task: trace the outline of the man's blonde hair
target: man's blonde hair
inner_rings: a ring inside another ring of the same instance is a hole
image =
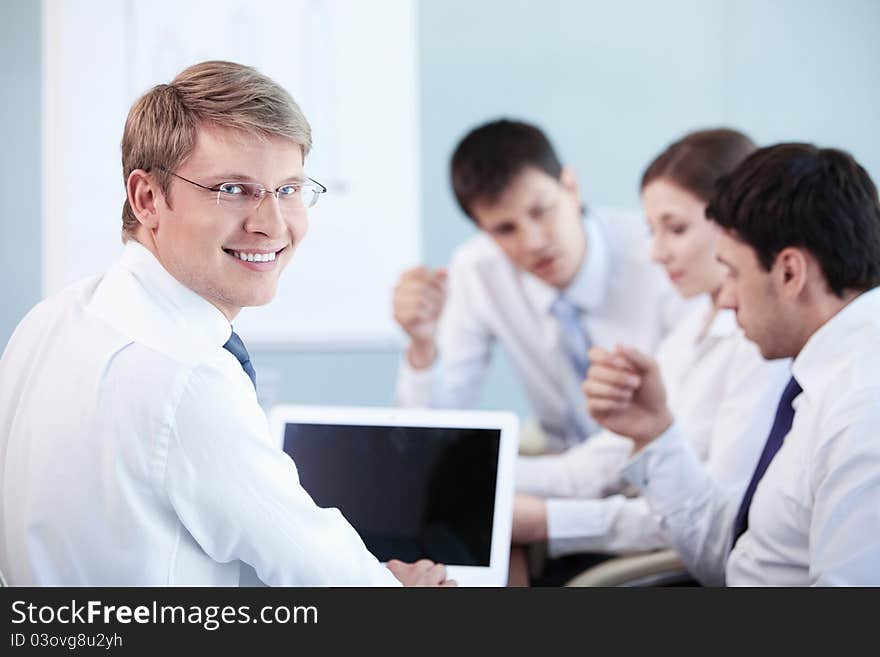
[[[167,198],[171,177],[170,172],[176,171],[194,150],[199,128],[205,126],[228,128],[262,136],[278,136],[286,138],[301,146],[304,158],[311,148],[311,129],[299,106],[281,86],[251,67],[224,61],[206,61],[184,69],[171,83],[156,85],[133,105],[126,121],[121,147],[124,183],[134,169],[142,169],[154,175]],[[131,237],[138,223],[127,198],[122,211],[123,241]]]

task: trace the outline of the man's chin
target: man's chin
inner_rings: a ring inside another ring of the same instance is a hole
[[[231,301],[240,308],[265,306],[275,299],[278,285],[274,285],[270,288],[258,290],[250,290],[244,294],[238,295]]]
[[[787,357],[785,354],[781,354],[779,349],[775,345],[763,344],[757,341],[753,340],[746,334],[746,337],[756,344],[763,359],[770,361],[771,360]]]
[[[555,287],[561,289],[567,287],[574,277],[574,274],[562,271],[557,267],[552,270],[542,274],[536,273],[535,274],[541,281],[552,287]]]
[[[270,303],[275,297],[275,291],[273,290],[271,294],[259,297],[252,297],[244,301],[241,305],[242,308],[249,307],[257,307],[264,306]]]

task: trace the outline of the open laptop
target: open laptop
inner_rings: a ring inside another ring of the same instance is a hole
[[[418,410],[387,408],[277,406],[270,413],[271,428],[285,451],[295,462],[302,485],[320,507],[336,507],[359,533],[367,547],[382,563],[394,558],[409,562],[427,558],[447,565],[448,576],[463,586],[504,586],[507,580],[513,504],[515,459],[518,445],[518,418],[510,412]]]

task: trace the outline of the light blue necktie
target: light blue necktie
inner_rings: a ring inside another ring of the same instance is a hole
[[[551,314],[558,320],[562,329],[563,347],[579,383],[585,379],[589,363],[587,352],[591,344],[590,340],[582,324],[580,309],[564,296],[560,295],[554,302],[550,309]],[[588,428],[582,425],[574,408],[568,408],[567,419],[569,431],[580,442],[585,441],[589,434]]]
[[[566,352],[579,381],[584,381],[589,364],[587,353],[591,343],[582,323],[580,309],[565,297],[561,295],[554,302],[550,309],[551,314],[559,321],[562,328],[563,342]]]

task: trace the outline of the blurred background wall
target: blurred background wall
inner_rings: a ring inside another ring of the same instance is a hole
[[[877,127],[880,102],[880,3],[875,0],[669,0],[663,3],[629,0],[610,3],[593,0],[419,0],[417,8],[421,189],[421,228],[423,261],[432,266],[444,265],[454,247],[473,233],[473,225],[457,211],[447,181],[447,162],[457,140],[472,126],[503,115],[541,123],[566,162],[574,166],[587,201],[596,206],[638,207],[637,182],[644,166],[662,147],[688,130],[722,124],[740,128],[762,144],[786,140],[808,141],[847,149],[880,181],[880,138]],[[33,0],[1,0],[0,46],[3,88],[0,121],[4,146],[0,152],[0,344],[4,346],[17,322],[41,296],[41,3]],[[265,402],[381,405],[391,403],[399,353],[396,348],[349,348],[260,348],[253,353]],[[524,397],[503,357],[496,357],[481,408],[509,408],[527,415]],[[394,72],[376,71],[376,87]],[[394,135],[376,135],[378,147]],[[380,93],[364,102],[383,102]],[[393,172],[382,172],[389,182],[393,184]]]

